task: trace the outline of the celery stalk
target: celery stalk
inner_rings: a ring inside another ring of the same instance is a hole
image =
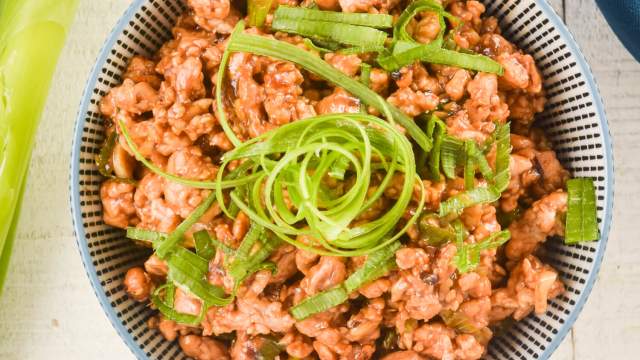
[[[2,249],[0,271],[0,278],[4,277],[11,247],[17,222],[17,212],[29,162],[35,134],[57,60],[77,6],[78,0],[0,0],[0,249]]]

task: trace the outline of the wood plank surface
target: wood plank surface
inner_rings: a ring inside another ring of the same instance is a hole
[[[69,157],[75,116],[86,78],[105,39],[113,26],[131,0],[83,0],[60,62],[39,131],[31,165],[23,213],[19,228],[16,247],[5,291],[0,300],[0,359],[134,359],[104,315],[85,275],[75,243],[68,206],[68,179]],[[592,294],[574,328],[553,356],[553,360],[630,359],[639,357],[634,352],[640,345],[640,242],[636,239],[640,230],[640,114],[640,67],[623,48],[608,27],[592,0],[549,0],[552,5],[568,24],[591,65],[603,96],[613,137],[616,172],[614,221],[603,266]]]

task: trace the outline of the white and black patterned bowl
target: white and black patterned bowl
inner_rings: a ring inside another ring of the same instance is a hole
[[[488,13],[497,16],[506,36],[535,58],[545,80],[544,84],[549,100],[538,120],[554,144],[560,160],[576,176],[595,178],[596,182],[598,218],[602,238],[596,242],[567,247],[559,240],[547,241],[545,260],[559,270],[567,290],[563,295],[552,301],[545,315],[530,316],[492,341],[487,357],[493,359],[547,359],[558,346],[576,320],[592,288],[603,257],[611,222],[613,190],[613,165],[611,139],[601,100],[589,67],[569,32],[545,0],[486,0]],[[168,39],[172,25],[186,7],[179,0],[134,0],[106,41],[88,81],[77,118],[71,165],[71,202],[77,242],[89,279],[106,314],[121,337],[139,359],[174,359],[185,358],[177,344],[165,341],[157,331],[148,329],[146,323],[152,312],[149,308],[128,298],[122,284],[125,272],[130,267],[143,262],[148,253],[123,237],[123,232],[105,225],[102,220],[99,187],[102,179],[94,164],[94,159],[104,138],[102,122],[98,109],[99,100],[110,88],[119,84],[129,58],[136,54],[151,55]]]

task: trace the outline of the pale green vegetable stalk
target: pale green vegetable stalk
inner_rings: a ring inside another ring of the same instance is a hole
[[[0,0],[0,252],[0,292],[5,277],[17,223],[17,215],[36,130],[59,54],[77,6],[78,0]]]

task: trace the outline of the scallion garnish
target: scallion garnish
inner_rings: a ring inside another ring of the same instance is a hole
[[[473,270],[479,265],[481,252],[485,250],[498,248],[509,240],[511,236],[509,230],[504,230],[492,234],[487,238],[477,243],[469,243],[469,244],[458,241],[457,247],[457,251],[452,261],[460,273],[465,273]]]
[[[290,309],[289,311],[294,318],[299,321],[305,319],[311,315],[331,309],[331,308],[341,304],[348,300],[348,292],[341,286],[325,291],[305,299],[295,306]]]
[[[194,241],[195,245],[196,254],[201,257],[207,260],[211,260],[215,256],[216,250],[214,245],[211,241],[211,237],[206,230],[201,230],[193,234]]]
[[[594,241],[599,238],[599,233],[597,220],[596,203],[595,187],[592,179],[586,178],[578,178],[567,181],[568,201],[568,208],[566,217],[565,240],[565,244],[574,244],[582,242]]]
[[[279,6],[274,14],[274,19],[305,20],[320,21],[356,25],[382,29],[387,28],[391,28],[393,24],[393,16],[385,14],[350,13],[319,10],[299,7]]]
[[[395,252],[402,246],[396,241],[368,255],[364,265],[352,274],[341,284],[333,288],[314,295],[307,298],[289,310],[293,317],[297,320],[302,320],[314,314],[327,310],[344,302],[349,298],[349,294],[366,284],[384,275],[395,268]]]
[[[163,259],[180,243],[186,231],[188,231],[205,213],[213,204],[216,198],[215,192],[211,192],[202,202],[183,222],[179,224],[173,232],[167,236],[168,237],[160,242],[154,243],[154,247],[158,256]]]
[[[272,4],[272,0],[249,0],[247,5],[248,9],[248,21],[251,26],[260,27],[264,24],[265,20],[270,9]]]
[[[484,203],[490,203],[498,200],[509,184],[510,176],[509,167],[511,146],[510,143],[510,125],[508,124],[498,124],[495,131],[495,135],[497,147],[496,162],[496,169],[494,179],[485,187],[478,187],[456,194],[440,204],[439,212],[441,217],[452,213],[459,214],[467,207]]]
[[[275,17],[271,26],[273,30],[296,34],[316,39],[325,40],[358,47],[371,48],[383,48],[387,35],[385,32],[368,27],[323,21],[289,19],[285,18]]]
[[[418,180],[410,141],[390,124],[378,118],[363,114],[329,114],[297,121],[280,127],[242,144],[223,156],[219,175],[223,172],[229,162],[242,159],[254,165],[254,173],[261,174],[246,199],[231,191],[230,198],[253,222],[273,232],[280,238],[298,247],[326,255],[353,256],[365,254],[380,248],[400,237],[417,218],[419,211],[393,236],[385,238],[387,234],[394,231],[412,197],[414,185]],[[403,174],[402,188],[393,206],[379,218],[362,224],[352,225],[354,221],[382,196],[394,175]],[[353,180],[351,186],[340,193],[327,188],[323,176],[345,176],[340,173],[348,168]],[[383,173],[384,177],[373,194],[368,193],[374,171]],[[306,235],[316,243],[310,245],[295,240],[300,235]],[[222,210],[226,211],[223,192],[221,188],[216,191]],[[295,207],[290,210],[283,197],[285,191]],[[297,225],[304,219],[310,228],[304,229]],[[425,198],[423,193],[417,209],[421,209]]]
[[[99,171],[101,175],[109,178],[113,176],[113,169],[111,168],[110,161],[116,144],[117,138],[117,134],[114,130],[106,139],[100,150],[100,153],[96,157],[95,161]]]
[[[206,312],[206,307],[202,305],[200,314],[197,316],[188,314],[180,313],[173,308],[173,298],[175,290],[175,287],[172,282],[168,282],[168,283],[158,287],[154,291],[151,297],[151,300],[154,305],[166,319],[174,321],[180,324],[195,326],[198,326],[202,321]],[[164,293],[165,300],[162,299],[162,293]]]

